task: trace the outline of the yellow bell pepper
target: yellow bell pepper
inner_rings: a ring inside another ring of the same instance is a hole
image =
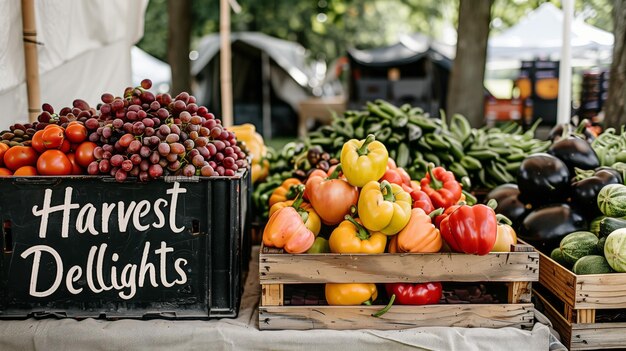
[[[253,184],[257,182],[266,179],[269,174],[270,164],[268,160],[267,159],[263,159],[263,160],[257,163],[256,163],[253,158],[253,163],[251,167],[251,176],[252,176],[251,180]]]
[[[297,196],[297,192],[295,190],[295,186],[303,184],[300,180],[296,178],[286,178],[280,186],[273,191],[269,199],[269,203],[270,209],[275,203],[282,202],[293,199]]]
[[[271,216],[276,212],[281,209],[287,207],[293,207],[300,213],[306,212],[306,218],[304,221],[305,226],[316,236],[318,235],[321,229],[321,220],[319,216],[313,208],[309,203],[303,201],[304,185],[298,185],[296,189],[298,193],[296,199],[277,203],[272,206],[269,211],[269,216]]]
[[[410,194],[403,190],[401,186],[384,181],[380,183],[376,181],[371,181],[364,186],[361,191],[358,202],[358,214],[364,226],[371,231],[379,231],[387,235],[394,235],[403,229],[409,221],[411,214],[412,200]]]
[[[377,232],[372,233],[368,232],[366,228],[361,225],[359,219],[355,220],[350,216],[346,214],[345,220],[340,223],[338,227],[334,229],[329,238],[329,245],[332,253],[383,253],[385,249],[387,238],[384,234]]]
[[[240,125],[233,126],[226,128],[234,133],[238,141],[244,142],[248,150],[248,154],[252,157],[251,173],[252,177],[252,184],[264,179],[268,176],[269,170],[269,161],[265,159],[267,153],[267,149],[264,143],[263,137],[258,133],[257,133],[253,124],[248,123]]]
[[[375,181],[381,178],[384,174],[387,168],[388,154],[387,150],[383,144],[375,140],[375,136],[371,134],[364,140],[351,139],[343,145],[340,158],[344,175],[349,183],[354,186],[362,187],[371,181]]]
[[[342,305],[346,306],[355,305],[362,305],[360,304],[370,305],[377,297],[377,289],[375,284],[369,283],[329,283],[325,285],[325,295],[328,305]]]

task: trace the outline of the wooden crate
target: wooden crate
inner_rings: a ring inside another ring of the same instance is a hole
[[[622,348],[626,347],[626,323],[618,322],[596,323],[596,316],[598,310],[617,309],[626,309],[626,273],[599,274],[589,275],[577,275],[553,260],[545,254],[540,253],[540,268],[539,281],[542,291],[535,291],[539,303],[543,304],[545,313],[561,336],[563,344],[571,350],[576,350]]]
[[[260,280],[262,287],[262,296],[259,311],[259,329],[401,329],[430,326],[486,327],[493,328],[508,327],[531,328],[534,320],[534,308],[531,302],[531,282],[538,281],[539,257],[532,247],[525,245],[515,245],[512,253],[492,253],[482,256],[453,253],[418,254],[286,254],[274,249],[262,247],[260,255]],[[284,284],[354,283],[359,282],[383,283],[406,282],[416,283],[429,281],[462,282],[499,282],[508,286],[508,303],[494,304],[443,304],[419,306],[407,306],[395,305],[380,318],[372,317],[373,313],[385,306],[284,306]]]

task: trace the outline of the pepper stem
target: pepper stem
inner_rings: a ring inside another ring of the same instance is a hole
[[[361,304],[365,305],[370,306],[372,305],[372,301],[369,299],[365,301]]]
[[[432,219],[439,215],[440,215],[444,212],[444,208],[439,208],[435,210],[434,210],[429,214],[428,214],[430,217]]]
[[[393,294],[390,299],[389,303],[382,309],[379,311],[371,315],[374,317],[378,317],[377,318],[389,311],[395,301],[396,296],[397,295]]]
[[[509,218],[504,215],[500,214],[496,214],[496,217],[498,224],[503,224],[512,225],[512,222]]]
[[[428,172],[430,179],[430,187],[435,190],[439,190],[443,187],[443,183],[436,178],[433,173],[434,165],[433,163],[429,163],[428,166]]]
[[[348,215],[347,214],[344,218],[354,225],[357,229],[356,236],[361,240],[365,240],[369,239],[370,235],[370,234],[365,227],[358,223],[352,216]]]
[[[383,194],[383,199],[386,201],[395,202],[395,197],[390,183],[386,180],[384,180],[380,185],[380,189]]]
[[[371,142],[375,141],[375,137],[373,134],[369,134],[365,140],[364,141],[361,147],[358,149],[357,150],[358,155],[361,156],[367,155],[369,152],[368,147]]]
[[[327,179],[328,180],[337,179],[339,175],[339,174],[342,170],[342,166],[341,164],[337,164],[336,168],[334,170],[331,174]]]
[[[498,204],[497,205],[497,201],[494,199],[490,199],[487,203],[486,205],[494,210],[496,209]]]
[[[586,128],[589,121],[588,119],[583,119],[579,124],[576,130],[576,133],[579,134],[584,134],[584,129]]]
[[[477,203],[477,198],[466,190],[462,190],[462,192],[465,196],[466,201],[469,206],[473,205]]]
[[[303,197],[305,186],[301,184],[300,184],[296,186],[292,186],[292,189],[296,192],[296,196],[292,204],[292,208],[293,207],[297,210],[299,209],[303,201]]]

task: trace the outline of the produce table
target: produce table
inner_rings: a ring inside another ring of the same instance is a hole
[[[172,349],[256,350],[265,349],[280,350],[336,348],[340,344],[346,350],[416,349],[456,350],[567,350],[555,338],[546,324],[537,323],[530,332],[512,328],[494,329],[442,328],[438,327],[409,329],[397,331],[360,330],[352,331],[320,330],[298,331],[258,331],[258,305],[260,297],[260,287],[258,279],[258,259],[252,259],[238,318],[206,321],[134,320],[105,321],[90,319],[79,321],[71,319],[47,320],[0,321],[0,350],[29,350],[33,349],[54,350],[91,350]],[[253,258],[258,258],[258,247],[253,252]],[[541,314],[539,318],[546,319]]]

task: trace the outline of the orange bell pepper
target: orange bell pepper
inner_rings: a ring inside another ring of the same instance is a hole
[[[310,203],[304,202],[302,197],[304,190],[304,185],[298,185],[296,189],[298,194],[295,200],[288,200],[283,202],[279,202],[275,204],[270,208],[269,212],[269,216],[271,216],[280,209],[288,207],[293,207],[302,215],[304,211],[306,214],[306,219],[303,218],[306,227],[313,232],[314,235],[317,236],[321,229],[321,220],[319,216],[312,207]]]
[[[280,186],[273,191],[270,197],[269,202],[270,209],[276,203],[294,199],[298,195],[294,188],[294,187],[303,183],[297,178],[286,178]]]
[[[443,243],[442,237],[438,229],[432,223],[432,218],[441,213],[443,209],[434,210],[430,215],[425,213],[423,209],[414,207],[411,211],[411,216],[407,225],[396,235],[392,237],[389,247],[389,252],[394,253],[400,252],[421,253],[430,253],[439,252]]]
[[[263,245],[268,246],[282,248],[289,253],[301,253],[305,252],[313,245],[315,238],[314,234],[305,224],[309,218],[308,212],[304,211],[299,212],[295,207],[285,207],[278,210],[273,214],[270,217],[263,233]]]
[[[329,239],[329,244],[331,252],[336,253],[369,253],[373,254],[380,253],[384,253],[387,240],[387,236],[379,232],[370,233],[366,228],[361,225],[360,220],[356,220],[347,214],[344,221],[336,228],[332,232]]]

